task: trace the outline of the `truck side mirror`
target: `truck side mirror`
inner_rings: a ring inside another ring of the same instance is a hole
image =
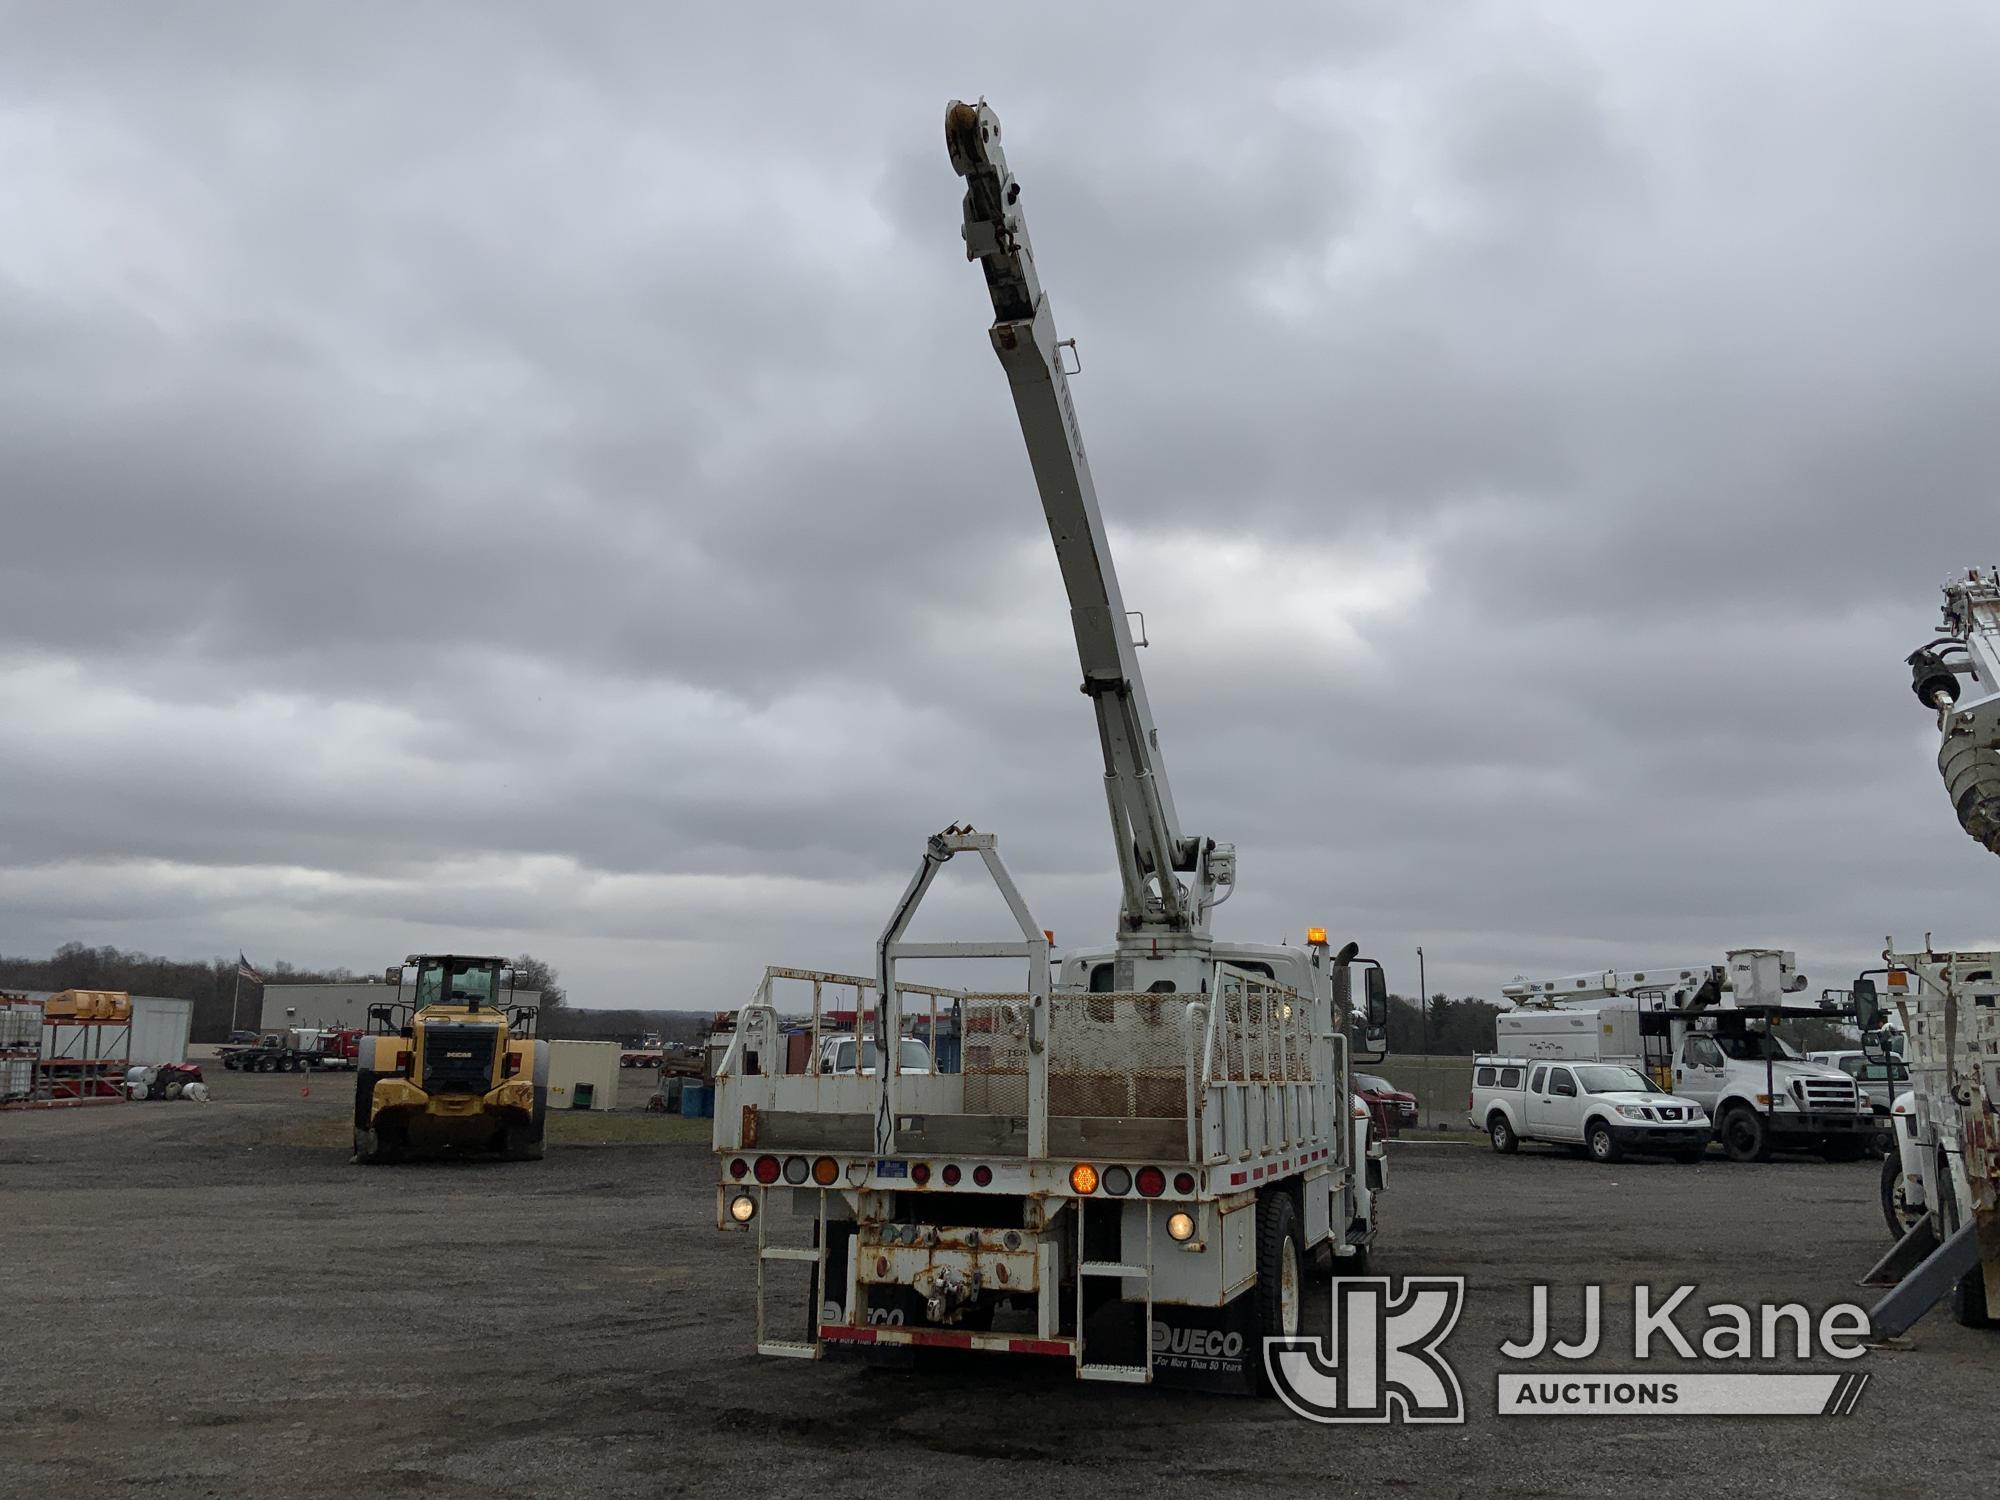
[[[1389,1019],[1389,1005],[1385,973],[1381,968],[1370,965],[1365,972],[1365,985],[1367,1029],[1372,1036],[1386,1032]]]
[[[1870,978],[1862,977],[1855,980],[1852,993],[1854,1004],[1856,1025],[1865,1034],[1879,1030],[1883,1019],[1883,1010],[1874,981]]]

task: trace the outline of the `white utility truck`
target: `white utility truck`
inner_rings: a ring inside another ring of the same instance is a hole
[[[1097,722],[1121,894],[1115,939],[1100,948],[1057,954],[1003,865],[994,835],[955,825],[934,836],[878,941],[873,983],[773,969],[740,1015],[716,1076],[717,1223],[755,1236],[758,1350],[808,1359],[841,1345],[873,1351],[930,1347],[1059,1357],[1082,1378],[1252,1389],[1262,1376],[1262,1337],[1296,1332],[1305,1270],[1316,1261],[1358,1274],[1367,1266],[1385,1163],[1350,1086],[1350,982],[1360,969],[1367,994],[1360,1043],[1372,1049],[1387,1027],[1382,969],[1310,928],[1304,946],[1239,945],[1214,939],[1210,916],[1236,883],[1233,846],[1184,831],[1170,790],[1072,401],[1063,354],[991,109],[954,102],[945,117],[950,162],[965,182],[963,241],[983,270],[995,317],[989,335],[1006,374],[1069,601],[1084,690]],[[941,868],[964,853],[983,864],[1019,930],[1001,941],[911,942],[904,933]],[[774,1069],[786,1024],[817,1038],[831,1001],[851,1006],[889,1064],[873,1073]],[[964,958],[1018,960],[1024,984],[1007,994],[926,989],[928,1016],[909,1017],[899,963]],[[787,1263],[809,1269],[808,1304],[786,1320],[805,1337],[771,1331],[769,1283]],[[903,1068],[888,1039],[913,1034],[933,1041],[938,1066],[922,1074]],[[803,1245],[778,1243],[777,1210],[790,1210]]]
[[[1519,1009],[1498,1016],[1496,1051],[1534,1058],[1584,1058],[1630,1063],[1664,1089],[1700,1104],[1730,1159],[1745,1162],[1766,1160],[1774,1149],[1804,1149],[1834,1160],[1854,1160],[1866,1152],[1875,1128],[1873,1110],[1853,1079],[1839,1069],[1808,1062],[1779,1035],[1787,1018],[1838,1019],[1842,1010],[1783,1004],[1784,997],[1806,987],[1792,951],[1747,947],[1728,951],[1722,964],[1698,963],[1639,970],[1602,971],[1542,981],[1518,979],[1502,988]]]
[[[1631,1061],[1601,1061],[1579,1049],[1573,1062],[1504,1055],[1475,1057],[1467,1123],[1486,1132],[1495,1151],[1511,1155],[1524,1139],[1579,1146],[1599,1163],[1616,1163],[1628,1152],[1671,1156],[1691,1164],[1703,1159],[1711,1139],[1711,1127],[1704,1108],[1696,1101],[1663,1091]],[[1575,1013],[1556,1013],[1572,1020]]]
[[[1898,1336],[1941,1299],[1966,1326],[1984,1326],[2000,1311],[2000,951],[1935,951],[1927,934],[1921,952],[1884,951],[1891,982],[1883,987],[1896,1009],[1912,1088],[1896,1102],[1899,1172],[1887,1211],[1899,1211],[1912,1227],[1864,1280],[1893,1288],[1870,1312],[1877,1336]],[[1915,696],[1935,715],[1941,737],[1937,765],[1962,828],[1989,851],[2000,854],[2000,575],[1974,568],[1943,586],[1942,633],[1908,657]],[[1871,1008],[1883,992],[1865,975],[1855,986]],[[1887,1032],[1875,1032],[1878,1056],[1888,1057]],[[1915,985],[1892,983],[1899,973],[1914,977]]]

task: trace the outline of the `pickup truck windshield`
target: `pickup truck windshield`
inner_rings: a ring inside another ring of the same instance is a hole
[[[1645,1074],[1633,1068],[1615,1065],[1587,1065],[1574,1068],[1576,1075],[1584,1091],[1593,1094],[1620,1092],[1662,1092]]]

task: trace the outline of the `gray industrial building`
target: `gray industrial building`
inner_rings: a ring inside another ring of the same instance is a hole
[[[398,987],[379,979],[331,983],[267,983],[263,988],[260,1028],[268,1033],[291,1027],[366,1027],[368,1006],[394,1001]],[[516,990],[508,1003],[529,1006],[540,1006],[540,990]],[[412,991],[405,988],[404,999],[409,1000]]]

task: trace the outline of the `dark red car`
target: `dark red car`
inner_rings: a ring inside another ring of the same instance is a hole
[[[1418,1122],[1418,1101],[1413,1094],[1397,1089],[1390,1081],[1378,1075],[1355,1073],[1352,1077],[1353,1092],[1369,1109],[1377,1134],[1382,1137],[1397,1136],[1404,1127],[1414,1128]]]

